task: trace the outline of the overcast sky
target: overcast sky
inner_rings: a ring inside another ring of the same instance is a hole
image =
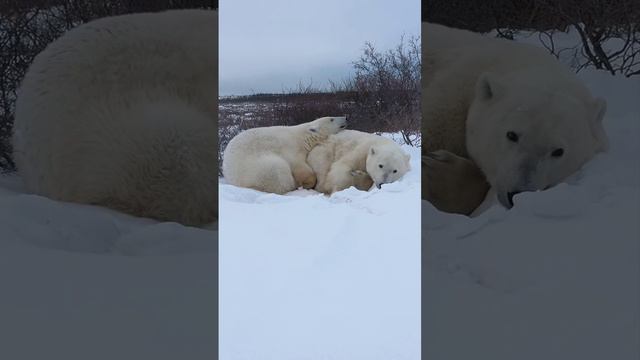
[[[349,76],[352,71],[351,63],[359,57],[366,41],[373,42],[379,50],[389,49],[398,44],[401,36],[420,36],[420,0],[327,0],[323,1],[291,0],[221,0],[219,17],[220,23],[220,95],[241,95],[259,92],[280,92],[284,89],[295,88],[300,80],[306,83],[312,80],[315,86],[322,87],[327,84],[327,79],[340,80]]]

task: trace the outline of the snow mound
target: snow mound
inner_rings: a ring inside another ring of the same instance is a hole
[[[217,231],[191,228],[172,223],[159,223],[152,220],[136,218],[99,207],[59,202],[23,192],[20,179],[14,176],[1,176],[0,181],[0,282],[2,289],[0,300],[0,357],[10,359],[35,359],[52,357],[70,359],[212,359],[216,353],[214,340],[217,333],[215,306],[217,291],[214,266],[217,256]]]

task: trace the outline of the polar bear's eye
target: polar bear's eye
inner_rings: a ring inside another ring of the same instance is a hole
[[[331,118],[330,121],[333,122],[334,120],[335,119]]]
[[[518,142],[519,137],[516,133],[512,131],[508,131],[506,135],[509,140],[513,142]]]
[[[393,170],[393,173],[397,173],[397,170]]]
[[[562,157],[563,153],[564,155],[564,150],[561,148],[557,148],[559,149],[555,149],[551,154],[552,157],[556,157],[557,158]]]
[[[381,164],[379,164],[379,168],[383,168],[383,165]]]

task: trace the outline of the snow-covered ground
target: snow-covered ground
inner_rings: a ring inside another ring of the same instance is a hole
[[[420,149],[404,145],[405,151],[411,155],[412,170],[399,181],[368,192],[359,191],[353,188],[336,193],[329,197],[310,190],[299,190],[283,196],[259,192],[220,183],[220,359],[228,360],[369,359],[419,359],[420,352]]]
[[[35,359],[152,359],[156,360],[195,359],[209,360],[215,357],[216,317],[214,304],[217,294],[215,271],[217,252],[217,231],[184,227],[174,223],[159,223],[149,220],[135,218],[98,207],[58,202],[34,195],[25,194],[17,177],[4,175],[0,180],[0,359],[30,360]]]
[[[425,201],[422,205],[423,262],[426,276],[423,280],[423,356],[427,359],[466,359],[477,358],[498,360],[581,359],[635,360],[640,357],[640,78],[615,77],[595,70],[583,70],[579,74],[595,95],[604,97],[608,103],[605,125],[611,144],[610,152],[598,156],[564,184],[543,192],[517,194],[514,208],[508,212],[497,205],[476,218],[443,214]]]

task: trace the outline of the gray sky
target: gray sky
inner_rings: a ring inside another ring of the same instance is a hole
[[[280,92],[284,89],[295,88],[300,80],[308,84],[312,79],[314,86],[322,87],[327,84],[327,79],[338,80],[348,77],[352,70],[351,62],[358,59],[366,41],[370,41],[380,50],[386,50],[398,45],[401,35],[420,36],[420,0],[327,0],[323,1],[287,0],[221,0],[219,17],[220,23],[219,47],[220,95],[240,95],[258,92]]]

